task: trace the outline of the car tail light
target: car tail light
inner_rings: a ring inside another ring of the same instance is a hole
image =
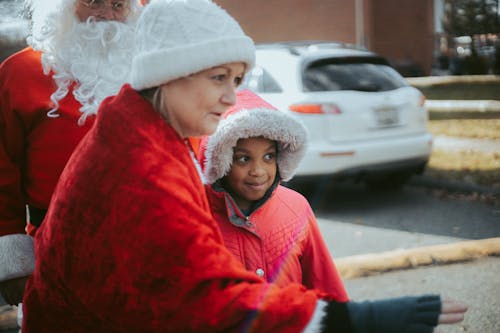
[[[425,105],[426,99],[425,95],[421,94],[419,102],[419,107],[423,107]]]
[[[306,114],[341,114],[341,112],[339,108],[334,104],[294,104],[290,106],[289,105],[289,109],[294,112]]]

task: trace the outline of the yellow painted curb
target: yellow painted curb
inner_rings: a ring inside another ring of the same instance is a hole
[[[358,255],[340,258],[335,259],[336,266],[342,278],[347,279],[371,275],[378,273],[396,270],[407,269],[422,266],[437,264],[447,264],[472,260],[486,256],[496,256],[500,255],[500,237],[487,239],[466,241],[454,243],[409,249],[392,251],[370,254]]]

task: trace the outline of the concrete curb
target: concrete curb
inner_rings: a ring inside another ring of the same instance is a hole
[[[429,113],[430,120],[449,119],[496,119],[500,118],[500,101],[496,100],[427,100],[425,105]]]
[[[487,256],[500,256],[500,237],[487,239],[466,241],[448,244],[430,246],[412,249],[398,250],[377,253],[349,256],[335,259],[336,266],[342,278],[349,279],[371,275],[390,271],[414,268],[416,267],[440,264],[448,264],[468,261]]]
[[[454,111],[463,112],[467,111],[486,112],[500,112],[500,100],[426,100],[425,105],[429,110],[442,111]]]

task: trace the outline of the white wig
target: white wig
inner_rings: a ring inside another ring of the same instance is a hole
[[[53,78],[58,88],[50,97],[55,106],[47,113],[48,117],[58,117],[59,101],[63,99],[69,92],[72,82],[78,82],[73,91],[74,98],[83,105],[80,109],[82,116],[79,120],[80,125],[89,115],[96,114],[100,103],[105,97],[116,94],[121,86],[128,81],[130,63],[133,52],[133,26],[140,12],[140,7],[137,0],[130,0],[131,11],[125,23],[114,21],[104,21],[100,22],[90,17],[86,22],[80,22],[75,12],[77,0],[28,0],[27,6],[31,13],[31,32],[26,40],[33,49],[42,52],[41,60],[44,74],[49,76],[50,70],[54,72]]]
[[[28,39],[28,44],[32,46],[36,49],[40,40],[44,40],[47,34],[53,34],[53,31],[68,31],[72,29],[72,27],[77,19],[75,12],[76,5],[78,0],[26,0],[26,7],[29,11],[31,16],[32,24],[31,34]],[[127,20],[137,20],[140,6],[137,0],[130,0],[131,12]]]

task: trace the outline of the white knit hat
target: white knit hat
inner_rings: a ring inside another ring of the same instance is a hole
[[[224,114],[225,119],[221,120],[215,133],[201,143],[204,149],[204,177],[208,183],[212,184],[229,173],[233,160],[233,150],[239,139],[261,136],[277,142],[278,149],[277,160],[279,173],[282,180],[287,181],[292,178],[306,150],[307,132],[304,126],[297,120],[291,116],[273,107],[251,91],[245,90],[237,93],[237,103]]]
[[[174,79],[186,76],[216,66],[233,62],[245,62],[247,72],[255,63],[255,47],[252,39],[245,35],[238,23],[224,10],[216,4],[208,0],[152,0],[145,8],[137,23],[136,40],[136,54],[132,62],[131,75],[131,84],[134,89],[139,90],[159,86]]]

